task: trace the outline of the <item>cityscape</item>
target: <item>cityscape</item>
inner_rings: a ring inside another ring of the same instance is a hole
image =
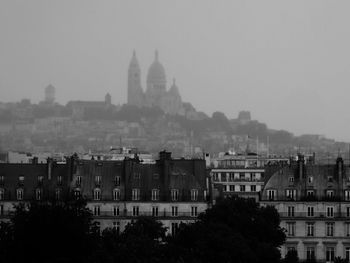
[[[289,101],[296,111],[294,119],[290,110],[277,102],[280,98],[272,90],[254,94],[247,91],[255,106],[237,91],[229,93],[218,85],[215,93],[189,89],[193,83],[186,83],[186,74],[197,76],[196,68],[184,67],[181,63],[191,63],[191,57],[185,62],[179,62],[183,46],[161,44],[146,51],[139,42],[132,45],[121,36],[132,36],[130,31],[143,25],[140,19],[130,21],[117,40],[126,44],[117,51],[129,60],[125,63],[118,61],[118,76],[123,76],[124,84],[111,90],[106,83],[93,89],[77,87],[69,93],[63,84],[68,78],[63,67],[57,67],[63,79],[38,75],[37,87],[28,93],[16,93],[15,100],[9,100],[6,94],[12,94],[9,75],[15,74],[17,79],[25,78],[26,74],[9,70],[1,75],[0,122],[0,262],[38,262],[42,263],[89,262],[135,262],[208,263],[213,262],[268,263],[346,263],[350,263],[350,144],[347,135],[346,104],[340,100],[348,94],[334,86],[332,93],[339,95],[339,101],[332,101],[333,95],[327,94],[334,110],[318,107],[318,102]],[[159,23],[158,10],[172,15],[178,7],[171,11],[165,8],[171,4],[123,4],[119,3],[88,3],[89,8],[102,16],[133,10],[135,5],[158,14],[143,23],[154,26],[151,19]],[[67,6],[54,0],[51,7],[36,0],[31,4],[4,2],[3,6],[14,12],[20,6],[30,7],[28,19],[33,23],[37,20],[31,14],[42,15],[38,10],[47,11],[55,18],[56,10],[74,10],[85,19],[79,5]],[[226,14],[226,8],[234,12],[230,2],[222,6],[208,3],[199,5],[199,9],[213,15],[213,22],[221,25],[220,14]],[[262,119],[265,110],[271,107],[283,120],[280,127],[268,118]],[[302,7],[312,16],[318,14],[319,10],[311,10],[315,5],[326,13],[326,6],[313,2]],[[174,21],[164,21],[167,30],[184,33],[192,46],[191,31],[169,27]],[[323,110],[342,121],[340,127],[321,118]],[[201,18],[200,14],[188,13],[187,4],[179,3],[187,8],[182,11],[186,22]],[[295,92],[306,98],[310,92],[315,101],[322,96],[306,88],[302,92],[296,87]],[[153,43],[150,39],[153,31],[149,29],[144,37],[139,29],[146,47]],[[294,76],[313,86],[308,72]],[[287,13],[292,17],[300,6],[288,4]],[[292,19],[277,17],[285,23],[299,29]],[[218,72],[201,77],[217,82]],[[227,98],[233,105],[229,113],[220,104],[227,104]],[[234,1],[243,14],[249,8]],[[32,30],[45,36],[52,36],[43,29]],[[200,27],[210,31],[211,25],[203,21]],[[16,26],[8,24],[0,27],[12,31]],[[275,104],[266,101],[265,94],[276,100]],[[54,28],[56,23],[48,19],[47,25]],[[0,56],[7,57],[4,50],[0,45]],[[277,4],[275,10],[285,10],[283,5]],[[261,10],[268,14],[270,3]],[[33,67],[39,66],[38,61],[32,58]],[[337,15],[346,16],[337,6]],[[84,26],[81,35],[74,39],[84,39]],[[86,78],[99,78],[86,72]],[[259,74],[251,74],[248,78],[255,79]],[[321,33],[328,39],[328,30]],[[273,50],[275,43],[267,41]],[[327,128],[315,132],[321,125]],[[32,40],[23,30],[19,32]],[[331,133],[338,129],[345,133]],[[99,27],[102,35],[108,34]],[[292,126],[285,125],[287,118]],[[142,10],[136,11],[143,18]],[[39,18],[39,25],[46,24]],[[323,76],[317,72],[320,82]],[[144,62],[146,56],[153,58]],[[348,85],[346,76],[342,81]],[[338,71],[347,71],[339,66]],[[236,21],[247,21],[241,17]],[[208,60],[209,65],[217,62]],[[79,48],[72,51],[79,54]]]

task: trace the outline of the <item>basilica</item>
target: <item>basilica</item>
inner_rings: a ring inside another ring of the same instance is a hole
[[[141,72],[139,64],[134,50],[128,71],[128,105],[132,105],[140,107],[158,107],[168,114],[173,115],[186,115],[186,104],[183,103],[177,86],[176,87],[175,78],[171,87],[167,90],[167,83],[165,71],[163,65],[159,61],[158,53],[156,50],[154,62],[149,66],[147,77],[146,90],[144,91],[141,84]]]

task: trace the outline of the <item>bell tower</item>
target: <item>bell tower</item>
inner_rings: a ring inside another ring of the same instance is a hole
[[[143,91],[141,85],[141,72],[140,68],[136,55],[135,51],[133,51],[133,55],[129,65],[128,74],[128,91],[127,104],[130,105],[138,106],[139,107],[143,106],[144,102],[143,96],[144,97]]]

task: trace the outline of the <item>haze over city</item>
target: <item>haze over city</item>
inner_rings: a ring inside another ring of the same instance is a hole
[[[348,12],[350,5],[349,1],[250,1],[175,1],[12,1],[3,0],[0,4],[0,80],[1,102],[18,101],[26,97],[35,102],[42,101],[45,87],[51,83],[56,87],[57,102],[64,104],[70,100],[103,100],[105,93],[110,92],[113,104],[125,104],[127,95],[127,69],[134,49],[141,67],[143,90],[148,67],[153,62],[155,49],[159,50],[159,59],[166,69],[168,89],[174,77],[184,101],[191,102],[197,110],[203,111],[210,115],[215,111],[222,111],[229,117],[236,117],[240,110],[250,110],[253,118],[265,122],[272,128],[284,129],[297,134],[308,133],[322,134],[338,140],[350,141],[349,129],[350,121],[347,112],[350,60],[349,51],[350,33]]]

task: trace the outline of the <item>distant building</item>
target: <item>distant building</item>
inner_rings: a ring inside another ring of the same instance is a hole
[[[105,96],[105,100],[103,101],[69,101],[66,106],[72,110],[72,117],[75,119],[82,119],[89,110],[96,111],[103,111],[113,107],[111,103],[111,96],[108,92]]]
[[[55,88],[52,84],[48,85],[45,89],[45,103],[50,104],[51,104],[51,105],[55,103]]]
[[[174,78],[171,88],[167,91],[167,81],[164,67],[159,61],[158,53],[156,50],[155,55],[155,59],[149,68],[147,76],[147,87],[145,93],[143,90],[141,84],[141,70],[134,51],[129,67],[128,74],[128,104],[140,107],[158,107],[166,113],[173,115],[185,115],[185,111],[179,91]]]
[[[282,256],[285,256],[289,250],[296,250],[301,260],[310,260],[314,259],[318,262],[334,262],[335,257],[345,258],[348,263],[350,260],[350,168],[344,164],[343,160],[339,157],[334,164],[322,165],[311,162],[306,162],[301,155],[297,161],[288,166],[284,167],[272,175],[266,182],[261,198],[261,205],[270,206],[274,206],[280,214],[281,220],[281,227],[285,228],[287,237],[286,243],[281,248]]]

